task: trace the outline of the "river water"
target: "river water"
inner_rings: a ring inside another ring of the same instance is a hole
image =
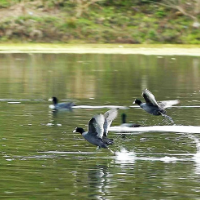
[[[0,142],[1,155],[0,170],[0,195],[2,199],[103,199],[143,200],[150,199],[200,199],[200,193],[200,131],[200,78],[200,57],[194,56],[125,55],[115,54],[61,54],[8,53],[0,55],[0,125],[1,129]],[[84,140],[80,134],[72,132],[76,126],[81,126],[87,128],[87,124],[93,115],[106,112],[112,106],[125,106],[129,109],[119,109],[118,117],[113,121],[109,137],[114,139],[114,143],[110,148],[114,151],[115,155],[104,149],[96,150],[96,147]],[[180,100],[180,104],[168,109],[167,114],[173,119],[174,123],[160,116],[153,116],[132,104],[135,98],[143,99],[141,93],[147,87],[155,96],[157,100]],[[58,112],[54,115],[49,107],[51,103],[47,100],[54,95],[62,102],[72,101],[78,106],[71,111]],[[127,122],[139,123],[143,129],[129,130],[122,134],[119,128],[122,113],[127,114]]]

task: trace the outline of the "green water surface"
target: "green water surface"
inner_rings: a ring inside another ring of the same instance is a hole
[[[56,54],[47,53],[43,54],[26,53],[0,54],[0,150],[1,154],[0,165],[0,199],[82,199],[129,200],[163,199],[167,200],[190,199],[200,199],[200,169],[199,134],[158,132],[140,133],[123,137],[113,132],[109,132],[109,137],[114,139],[114,144],[111,149],[118,153],[114,156],[104,149],[97,151],[95,147],[84,140],[80,134],[72,132],[76,126],[81,126],[87,129],[87,123],[93,115],[105,112],[109,109],[75,109],[71,112],[59,112],[55,115],[51,113],[49,98],[56,95],[61,102],[72,101],[79,105],[116,105],[131,106],[135,98],[143,99],[141,95],[142,90],[146,88],[153,92],[157,100],[180,99],[179,107],[168,109],[168,115],[172,117],[175,124],[187,126],[199,126],[200,122],[200,69],[200,57],[190,56],[158,56],[106,54],[68,54],[64,53]],[[116,126],[121,124],[121,115],[124,111],[127,115],[127,121],[137,123],[143,126],[166,125],[174,125],[160,116],[153,116],[138,108],[132,107],[126,110],[119,110],[119,114],[112,124]]]

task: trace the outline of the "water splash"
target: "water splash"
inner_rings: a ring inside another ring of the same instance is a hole
[[[121,148],[121,150],[116,152],[115,155],[117,156],[115,157],[116,163],[124,164],[125,163],[134,163],[136,158],[136,154],[133,152],[128,152],[125,148]]]

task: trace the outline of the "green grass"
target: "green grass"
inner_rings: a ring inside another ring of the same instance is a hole
[[[50,43],[61,42],[74,43],[74,41],[78,41],[81,43],[126,43],[153,44],[157,43],[188,44],[199,44],[200,33],[199,29],[194,29],[192,26],[193,21],[186,16],[176,16],[174,11],[161,6],[157,6],[156,1],[135,1],[130,6],[128,1],[123,1],[119,0],[115,1],[103,1],[98,4],[99,6],[92,5],[87,8],[80,17],[76,17],[76,4],[74,3],[62,0],[58,1],[51,0],[47,3],[42,4],[42,1],[37,1],[37,5],[28,4],[27,8],[33,8],[37,11],[45,8],[45,14],[38,14],[34,11],[32,15],[27,14],[23,15],[8,17],[0,22],[0,42],[40,42]],[[0,5],[9,6],[20,2],[16,0],[0,0]],[[30,0],[22,2],[35,2]]]

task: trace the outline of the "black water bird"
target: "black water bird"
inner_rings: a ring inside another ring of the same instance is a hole
[[[57,111],[58,110],[72,110],[72,107],[76,105],[72,102],[68,102],[58,103],[58,101],[57,97],[53,97],[50,99],[53,103],[53,105],[51,105],[51,107],[52,109]]]
[[[146,102],[147,103],[142,103],[141,100],[137,99],[132,103],[138,104],[143,110],[144,110],[149,113],[153,115],[161,115],[166,116],[166,111],[165,109],[179,103],[179,100],[173,100],[157,102],[154,95],[147,89],[145,89],[142,93],[142,95],[144,98]]]
[[[126,123],[126,118],[127,116],[124,112],[121,116],[122,120],[122,124],[119,126],[126,127],[139,127],[142,126],[137,124],[131,123]]]
[[[117,109],[112,109],[108,111],[103,115],[104,114],[98,114],[93,117],[90,120],[88,124],[88,131],[86,131],[82,128],[78,127],[77,126],[73,132],[77,132],[81,133],[84,138],[89,142],[94,145],[98,146],[100,148],[108,148],[107,144],[108,145],[114,144],[113,143],[113,139],[109,139],[107,138],[108,132],[108,130],[113,120],[117,117],[118,111]]]

